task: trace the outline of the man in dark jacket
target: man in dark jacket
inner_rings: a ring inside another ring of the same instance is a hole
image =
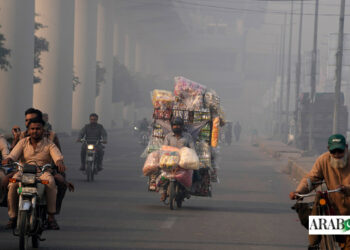
[[[103,126],[100,124],[98,124],[98,116],[96,113],[92,113],[91,115],[90,113],[90,123],[85,125],[81,130],[78,137],[77,142],[80,142],[83,138],[85,139],[87,144],[92,144],[96,145],[97,159],[97,167],[99,171],[102,170],[102,164],[104,152],[101,143],[107,144],[107,133]],[[81,151],[81,166],[80,170],[85,171],[86,150],[86,146],[85,142],[82,146]],[[98,140],[100,142],[97,146],[96,144]]]

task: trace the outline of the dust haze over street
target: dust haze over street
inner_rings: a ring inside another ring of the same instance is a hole
[[[96,176],[96,182],[88,183],[85,176],[78,171],[80,144],[73,144],[74,138],[62,138],[63,153],[66,157],[69,178],[76,186],[76,193],[68,193],[64,202],[61,215],[57,218],[61,227],[61,231],[45,231],[43,237],[47,239],[42,244],[40,249],[237,249],[304,249],[307,244],[307,231],[300,225],[295,212],[290,209],[293,204],[288,198],[288,193],[294,188],[291,179],[280,172],[283,166],[277,161],[264,154],[257,147],[253,147],[245,140],[228,147],[222,147],[222,158],[219,172],[220,184],[214,184],[212,198],[204,198],[192,197],[184,202],[183,209],[172,211],[159,201],[159,194],[147,191],[147,179],[142,176],[141,167],[144,159],[138,158],[144,149],[129,132],[123,130],[111,133],[110,138],[111,143],[106,150],[104,171]],[[9,231],[0,231],[1,249],[17,249],[16,237],[12,236]],[[3,223],[7,221],[6,208],[1,208],[0,218]]]

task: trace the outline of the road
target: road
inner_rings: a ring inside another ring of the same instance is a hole
[[[146,178],[142,177],[142,167],[143,159],[138,158],[143,149],[132,136],[125,131],[111,132],[105,156],[104,171],[97,176],[95,183],[87,183],[84,176],[78,171],[80,146],[71,137],[61,138],[66,162],[69,168],[68,173],[69,178],[76,185],[76,192],[67,194],[61,214],[58,218],[61,230],[45,232],[43,236],[48,240],[42,242],[40,249],[60,250],[77,249],[102,249],[106,250],[119,249],[250,249],[307,249],[307,232],[298,222],[296,213],[289,208],[294,204],[288,198],[288,194],[295,186],[289,178],[280,172],[281,163],[265,155],[257,149],[244,142],[236,143],[229,147],[221,147],[221,162],[219,175],[220,183],[213,186],[213,198],[192,197],[185,202],[181,210],[171,211],[159,201],[159,194],[147,192],[146,185]],[[0,249],[17,249],[18,239],[2,228],[0,228]],[[0,223],[5,224],[7,220],[6,208],[0,208]]]

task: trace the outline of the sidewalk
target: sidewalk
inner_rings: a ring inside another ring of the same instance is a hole
[[[307,157],[303,156],[303,151],[292,146],[287,145],[281,142],[277,141],[270,140],[262,138],[259,138],[259,146],[261,150],[269,155],[274,158],[283,162],[284,166],[282,171],[298,181],[302,179],[311,169],[317,157]]]

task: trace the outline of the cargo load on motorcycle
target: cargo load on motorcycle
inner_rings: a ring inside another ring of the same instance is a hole
[[[216,92],[201,84],[180,76],[174,78],[174,91],[162,90],[153,90],[151,94],[152,102],[154,108],[152,129],[149,142],[142,156],[146,158],[143,168],[143,174],[149,177],[149,191],[158,191],[165,180],[173,178],[182,185],[186,192],[187,199],[191,195],[209,197],[212,195],[212,182],[218,182],[217,172],[218,166],[219,137],[220,127],[224,125],[224,117],[222,109],[220,105],[220,99]],[[171,120],[176,117],[181,117],[184,122],[184,130],[191,135],[195,144],[195,150],[186,147],[178,148],[163,145],[165,136],[171,132]]]

